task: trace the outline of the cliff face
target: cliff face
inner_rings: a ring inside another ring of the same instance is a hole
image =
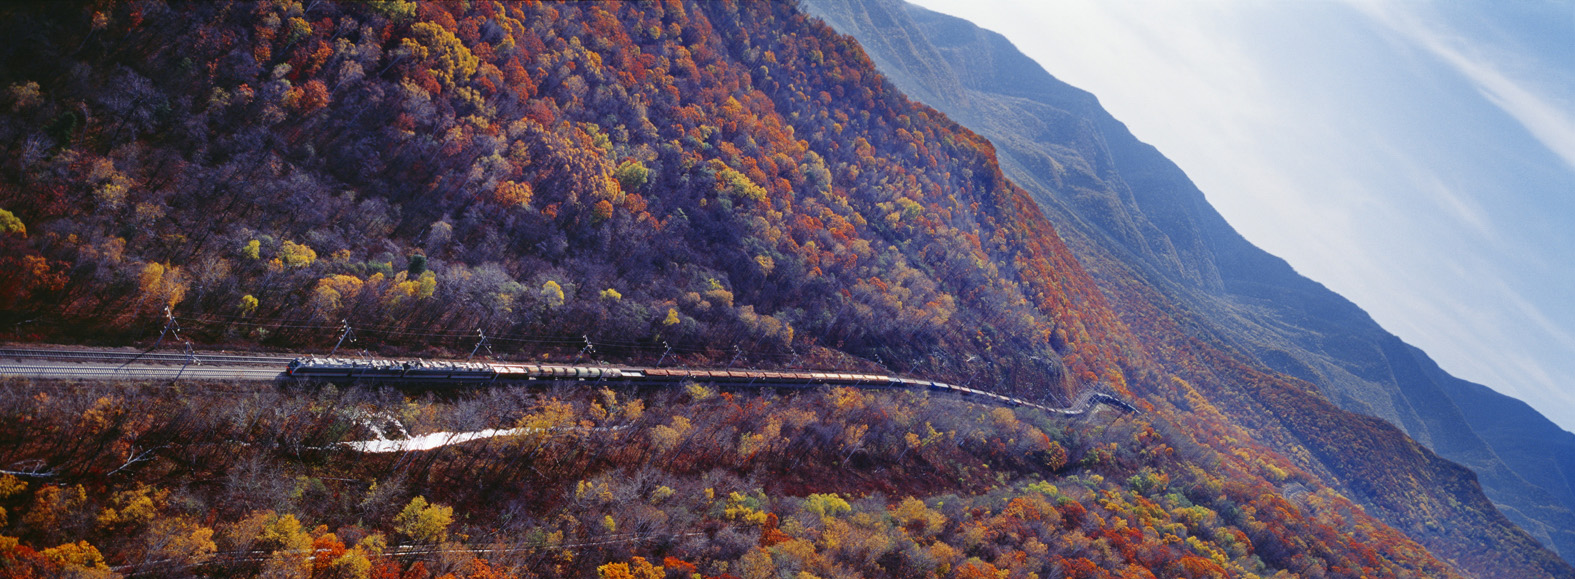
[[[1552,549],[1575,553],[1575,499],[1568,476],[1575,438],[1522,403],[1444,373],[1422,352],[1382,329],[1363,310],[1245,240],[1214,210],[1183,172],[1154,148],[1137,140],[1088,93],[1057,80],[1001,37],[964,21],[903,3],[880,0],[806,0],[805,7],[842,32],[856,36],[883,72],[905,91],[996,142],[1003,171],[1033,195],[1085,263],[1106,288],[1121,286],[1131,274],[1160,289],[1168,306],[1188,312],[1199,324],[1192,331],[1237,348],[1266,368],[1311,382],[1330,400],[1351,411],[1383,418],[1442,456],[1472,468],[1488,496],[1510,517]]]

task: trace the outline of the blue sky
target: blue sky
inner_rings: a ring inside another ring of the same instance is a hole
[[[1447,371],[1526,401],[1567,430],[1575,431],[1575,0],[1518,0],[1513,2],[1160,0],[913,0],[921,6],[967,19],[1006,36],[1054,76],[1095,94],[1111,113],[1181,166],[1227,219],[1248,239],[1363,307],[1387,329],[1427,351]]]

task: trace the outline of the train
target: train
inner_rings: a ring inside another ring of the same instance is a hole
[[[692,369],[542,364],[532,363],[438,361],[303,357],[290,361],[285,374],[298,378],[341,381],[350,380],[376,381],[477,382],[550,380],[590,380],[620,382],[671,382],[689,380],[700,382],[820,385],[824,384],[869,386],[958,388],[942,383],[868,373],[808,371],[774,371],[747,369]]]
[[[1138,412],[1135,407],[1111,395],[1095,392],[1087,393],[1072,408],[1051,408],[1029,401],[942,382],[881,374],[826,371],[789,371],[746,369],[705,369],[564,365],[504,362],[475,362],[303,357],[290,361],[284,374],[297,379],[340,382],[351,381],[470,385],[538,381],[591,381],[637,385],[673,384],[688,381],[711,383],[724,386],[790,387],[847,386],[866,388],[917,389],[982,399],[1002,405],[1031,407],[1062,414],[1079,414],[1091,404],[1103,403],[1127,412]]]

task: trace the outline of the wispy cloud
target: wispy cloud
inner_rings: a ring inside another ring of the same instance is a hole
[[[1575,390],[1567,387],[1575,369],[1575,326],[1558,290],[1574,282],[1560,224],[1571,223],[1548,198],[1565,189],[1575,165],[1575,107],[1558,100],[1570,96],[1548,88],[1570,78],[1567,66],[1539,67],[1533,55],[1487,38],[1459,37],[1419,3],[1394,4],[1131,0],[913,0],[1002,33],[1059,78],[1093,92],[1110,112],[1186,170],[1221,214],[1248,239],[1365,308],[1381,325],[1426,351],[1447,371],[1529,401],[1565,428],[1575,430]],[[1547,170],[1527,179],[1516,165],[1530,158]]]
[[[1514,119],[1527,131],[1571,168],[1575,170],[1575,107],[1540,93],[1533,83],[1514,78],[1506,70],[1512,67],[1486,56],[1482,51],[1470,49],[1458,41],[1456,36],[1440,26],[1430,23],[1422,16],[1393,5],[1369,2],[1351,2],[1352,6],[1404,39],[1442,61],[1471,82],[1483,96]]]
[[[1502,252],[1508,250],[1505,241],[1489,214],[1477,199],[1460,191],[1460,185],[1447,182],[1434,167],[1425,164],[1413,155],[1406,152],[1404,147],[1380,138],[1373,141],[1372,146],[1384,154],[1384,168],[1393,167],[1392,171],[1415,191],[1414,200],[1430,202],[1441,210],[1438,218],[1451,220],[1473,233],[1484,243],[1491,243],[1493,251]],[[1417,209],[1408,205],[1403,210],[1414,213]]]

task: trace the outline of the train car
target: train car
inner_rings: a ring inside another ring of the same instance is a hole
[[[467,382],[488,381],[496,378],[496,373],[491,365],[483,363],[463,362],[429,361],[420,360],[413,362],[408,362],[403,378],[407,380],[428,381],[452,381]]]
[[[332,378],[393,379],[401,377],[405,369],[401,364],[387,360],[371,360],[310,357],[312,358],[297,358],[288,365],[286,374],[294,377],[327,379]]]
[[[1089,397],[1090,402],[1098,402],[1113,406],[1129,414],[1137,414],[1141,411],[1132,405],[1116,397],[1101,393],[1095,393]]]
[[[533,365],[513,364],[497,364],[495,363],[490,365],[499,380],[533,380],[539,373],[539,368]]]

